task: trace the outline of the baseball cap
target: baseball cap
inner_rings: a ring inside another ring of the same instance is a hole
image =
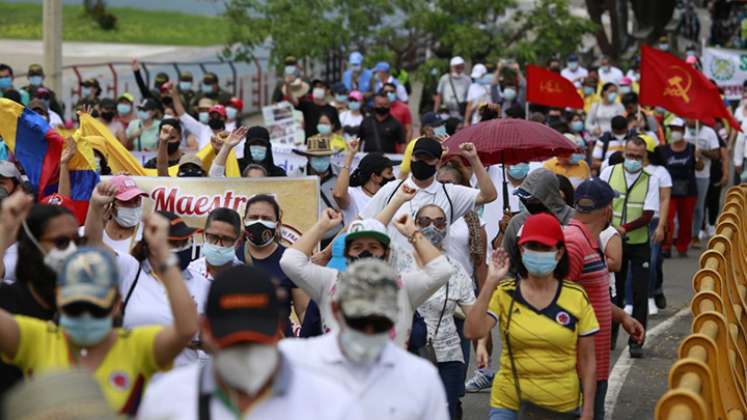
[[[390,68],[389,63],[385,62],[378,62],[374,68],[374,72],[388,72]]]
[[[482,77],[487,73],[487,69],[485,65],[481,64],[476,64],[473,68],[471,74],[471,78],[476,79],[478,79]]]
[[[128,201],[139,196],[147,196],[147,194],[138,188],[133,178],[126,175],[116,175],[110,180],[111,184],[115,187],[117,192],[115,198],[121,201]]]
[[[364,237],[376,239],[386,247],[388,247],[390,243],[390,238],[384,225],[376,219],[365,219],[353,221],[350,225],[345,240],[346,247],[354,240],[358,238]]]
[[[228,102],[226,106],[230,106],[236,109],[240,112],[243,110],[244,104],[243,100],[237,97],[232,97]]]
[[[535,242],[547,246],[553,247],[564,240],[563,232],[559,222],[555,217],[547,213],[541,213],[539,214],[531,215],[525,220],[519,240],[518,244],[522,245],[529,242]]]
[[[208,111],[208,113],[216,113],[220,115],[224,118],[227,118],[227,114],[224,106],[219,104],[218,104],[211,106]]]
[[[140,103],[137,108],[141,110],[154,110],[159,108],[158,104],[154,99],[150,98],[144,98]]]
[[[178,167],[187,164],[192,164],[196,165],[201,168],[202,168],[203,163],[201,159],[194,153],[188,153],[181,156],[178,163]]]
[[[684,128],[686,124],[685,125],[685,121],[681,118],[677,117],[666,124],[669,127],[673,127]]]
[[[436,127],[443,125],[445,122],[439,115],[433,112],[426,112],[421,118],[421,123],[423,126]]]
[[[361,318],[375,316],[384,317],[395,323],[399,314],[398,299],[399,288],[396,281],[396,274],[386,262],[377,259],[369,258],[356,261],[349,265],[347,269],[337,281],[335,300],[340,306],[343,314],[348,318]]]
[[[181,71],[179,75],[179,80],[184,81],[193,81],[193,76],[191,72],[189,71]]]
[[[95,248],[84,247],[79,249],[66,260],[58,278],[57,302],[60,307],[76,302],[85,302],[93,304],[101,308],[111,308],[117,294],[117,286],[119,277],[118,266],[111,255]]]
[[[39,64],[31,64],[28,69],[28,75],[31,76],[36,75],[43,76],[44,74],[42,66]]]
[[[168,236],[168,240],[182,240],[190,238],[193,234],[201,231],[201,229],[193,228],[186,224],[181,217],[172,212],[164,211],[158,211],[159,214],[165,217],[169,220],[170,224]]]
[[[654,152],[655,149],[657,145],[657,141],[650,136],[646,134],[638,134],[639,138],[643,139],[646,144],[646,148],[648,152]]]
[[[15,179],[18,183],[22,182],[22,177],[20,172],[14,164],[6,160],[2,160],[4,161],[0,161],[0,177],[4,178],[8,178]]]
[[[568,55],[567,60],[569,62],[577,62],[579,61],[578,56],[576,53],[572,53]]]
[[[213,106],[213,102],[210,98],[204,97],[200,99],[199,99],[197,107],[199,109],[209,108]]]
[[[441,143],[436,140],[432,138],[426,137],[422,137],[417,139],[413,151],[412,155],[415,156],[419,154],[426,154],[432,157],[439,158],[442,156],[443,150]]]
[[[349,64],[354,65],[359,65],[363,63],[363,56],[360,52],[356,51],[350,54],[349,59]]]
[[[169,81],[169,77],[166,73],[162,72],[160,72],[156,74],[154,81],[157,84],[161,84],[166,82]]]
[[[127,92],[125,92],[117,98],[117,100],[118,102],[124,100],[125,100],[131,103],[134,103],[134,96]]]
[[[632,85],[632,79],[628,77],[623,77],[620,82],[620,86],[628,86]]]
[[[75,213],[75,207],[73,202],[71,198],[65,195],[57,193],[54,193],[43,198],[40,202],[42,204],[58,206],[64,207],[72,213]]]
[[[454,56],[456,57],[451,58],[450,62],[450,66],[452,66],[463,65],[465,62],[463,58],[459,56]]]
[[[363,96],[361,92],[356,90],[349,92],[348,98],[359,102],[363,100]]]
[[[211,333],[220,348],[224,348],[241,343],[264,343],[269,344],[277,342],[281,318],[281,310],[276,288],[269,273],[258,267],[242,265],[232,267],[219,273],[212,282],[209,290],[205,308],[205,314]]]
[[[210,84],[214,84],[218,83],[218,78],[216,74],[212,72],[208,72],[204,74],[203,79],[203,83]]]
[[[575,194],[575,207],[578,212],[590,212],[610,205],[615,197],[619,195],[616,191],[614,191],[608,183],[598,178],[592,178],[582,182],[576,189]]]

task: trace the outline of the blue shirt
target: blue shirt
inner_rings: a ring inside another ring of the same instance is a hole
[[[343,73],[343,77],[342,82],[345,86],[349,92],[356,90],[360,91],[362,93],[368,92],[370,89],[370,82],[373,76],[373,72],[369,69],[362,69],[359,75],[358,80],[358,85],[356,89],[353,85],[352,69],[348,69]]]

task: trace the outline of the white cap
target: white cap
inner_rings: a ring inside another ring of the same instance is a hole
[[[454,56],[456,57],[451,58],[450,62],[450,66],[452,66],[463,65],[465,62],[463,58],[459,56]]]
[[[481,78],[487,73],[487,69],[485,65],[481,64],[476,64],[472,69],[471,76],[473,79],[477,79]]]
[[[684,128],[685,126],[685,122],[682,118],[676,117],[668,123],[666,125],[670,127],[677,127]]]

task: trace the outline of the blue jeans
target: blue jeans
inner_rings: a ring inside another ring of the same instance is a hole
[[[461,404],[460,399],[465,393],[466,365],[461,362],[439,362],[437,365],[438,371],[445,389],[447,398],[449,413],[451,419],[458,418],[461,411]]]
[[[512,410],[504,408],[497,408],[491,407],[489,414],[489,420],[516,420],[518,415],[517,411]]]
[[[603,380],[601,381],[597,381],[595,398],[594,413],[594,420],[604,420],[605,408],[605,400],[608,384],[607,380]]]

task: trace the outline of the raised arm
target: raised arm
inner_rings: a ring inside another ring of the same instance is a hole
[[[344,163],[339,172],[333,192],[333,197],[340,209],[347,210],[350,204],[350,198],[348,192],[349,182],[350,180],[351,166],[355,156],[359,149],[360,145],[360,140],[357,137],[349,142],[347,152]]]
[[[295,242],[290,248],[298,250],[305,254],[308,258],[312,255],[316,246],[321,240],[324,234],[331,229],[342,223],[342,214],[330,208],[326,208],[317,222]]]
[[[509,266],[509,260],[508,253],[504,250],[500,248],[495,250],[491,256],[491,260],[488,265],[488,273],[484,284],[480,291],[477,300],[468,314],[464,326],[464,334],[466,339],[480,339],[487,336],[492,328],[496,325],[497,320],[488,314],[488,309],[492,296],[498,285],[501,279],[505,277],[508,272]]]
[[[398,189],[392,197],[388,204],[376,215],[376,219],[385,226],[389,225],[393,217],[403,204],[411,200],[416,194],[416,190],[402,182]]]
[[[157,174],[161,177],[169,177],[168,145],[169,139],[176,131],[174,127],[170,125],[163,125],[159,134],[159,140],[157,154]]]
[[[493,183],[486,169],[477,155],[477,148],[471,143],[464,143],[460,145],[460,150],[462,155],[469,163],[473,169],[480,192],[475,200],[475,204],[478,205],[488,203],[494,201],[497,197],[497,192]]]
[[[166,290],[173,318],[173,324],[162,329],[157,335],[155,341],[155,359],[160,367],[168,366],[173,360],[191,341],[198,329],[198,316],[195,303],[187,289],[178,266],[167,264],[171,253],[168,243],[168,236],[169,222],[165,217],[153,212],[144,219],[144,238],[155,261],[158,276]]]
[[[209,169],[208,174],[209,177],[213,177],[222,178],[226,176],[225,171],[226,163],[229,153],[239,144],[246,134],[248,128],[242,126],[234,130],[223,144],[220,150],[216,156]]]
[[[169,89],[169,94],[172,99],[174,107],[175,112],[177,117],[180,117],[186,113],[185,107],[181,100],[181,96],[179,94],[177,90],[176,83]]]
[[[69,167],[69,163],[77,151],[75,141],[72,137],[67,137],[65,140],[65,144],[61,154],[60,161],[58,193],[71,198],[71,188]]]
[[[140,69],[140,65],[139,60],[136,58],[132,60],[131,67],[133,71],[136,82],[140,91],[142,97],[145,98],[151,97],[151,94],[147,86],[142,77]]]
[[[406,237],[413,247],[423,263],[426,267],[429,263],[442,255],[440,250],[433,245],[417,228],[412,217],[408,214],[402,214],[394,223],[395,227],[402,235]]]
[[[90,203],[85,223],[84,228],[88,246],[101,247],[113,252],[103,241],[104,221],[107,207],[113,204],[117,190],[110,182],[100,182],[94,189],[91,196]]]

